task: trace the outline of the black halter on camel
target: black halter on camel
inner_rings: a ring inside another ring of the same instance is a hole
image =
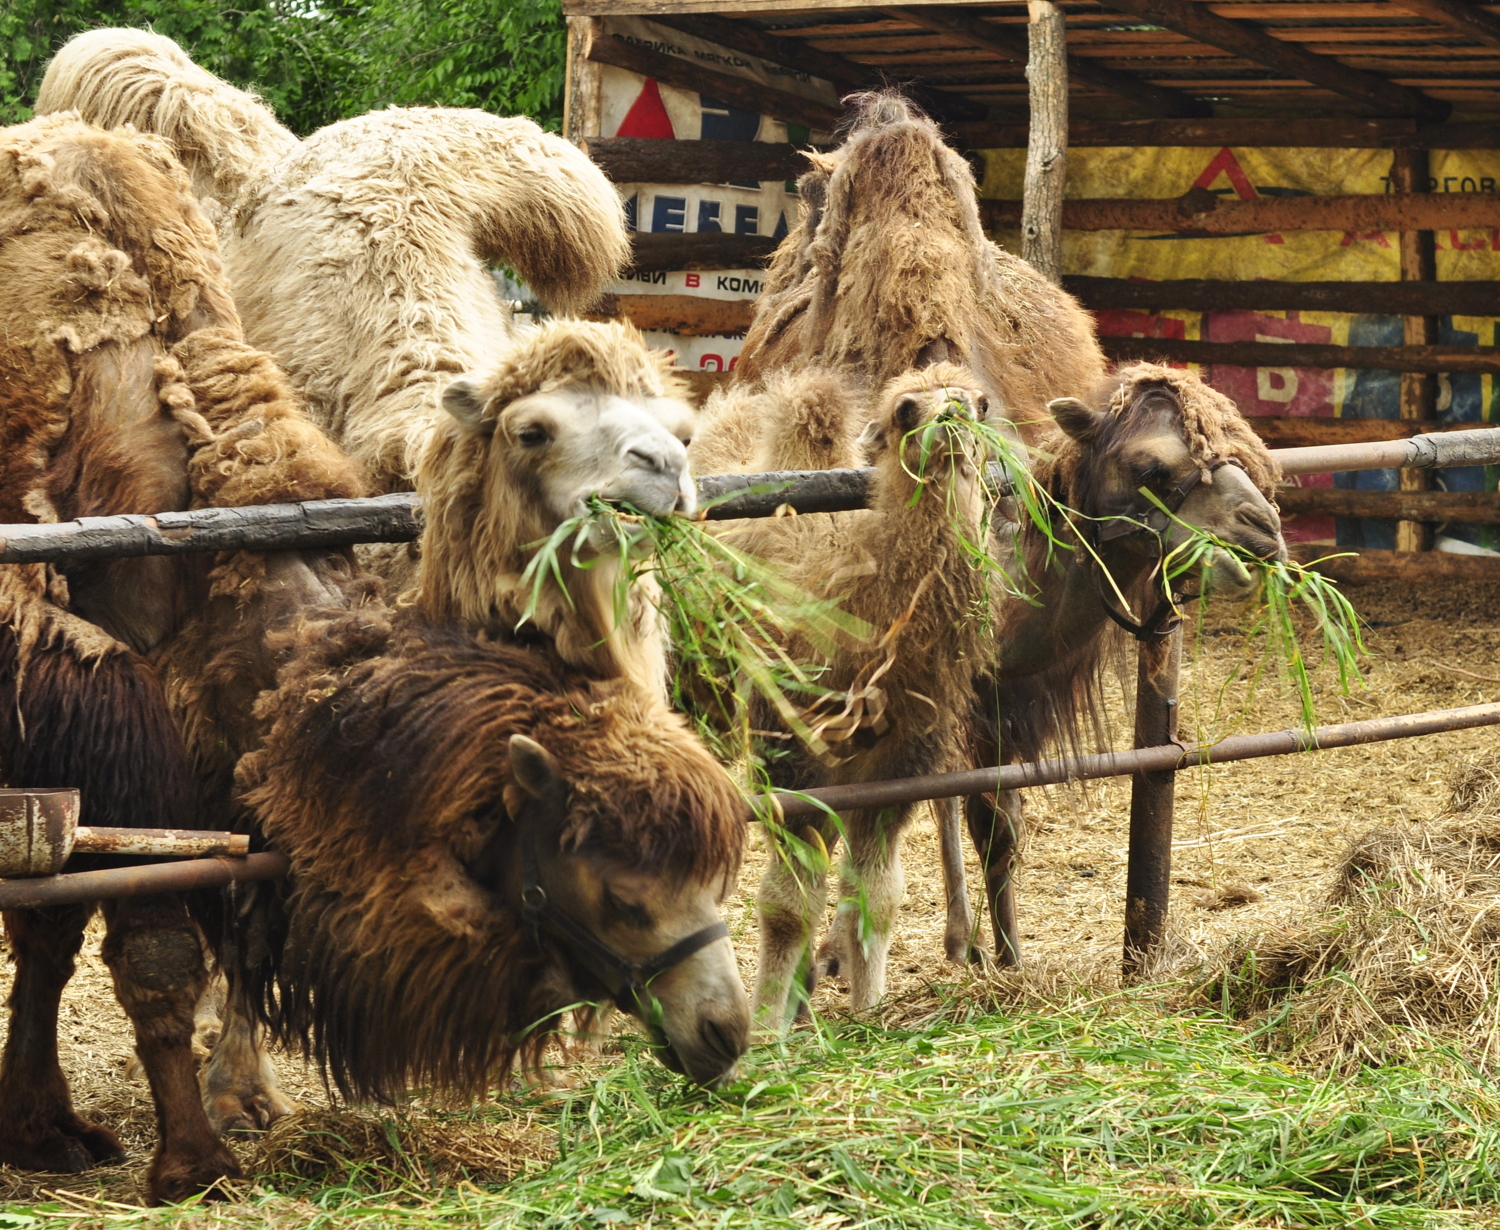
[[[1106,543],[1136,534],[1150,533],[1157,549],[1150,579],[1154,584],[1161,573],[1167,557],[1167,541],[1175,515],[1204,478],[1227,465],[1242,465],[1235,458],[1226,458],[1195,468],[1161,502],[1152,501],[1149,508],[1138,503],[1128,512],[1092,522],[1088,537],[1091,550],[1093,582],[1102,606],[1110,619],[1140,642],[1157,642],[1169,636],[1182,622],[1180,603],[1194,595],[1171,589],[1164,578],[1156,607],[1146,619],[1137,622],[1115,604],[1106,584],[1100,550]]]

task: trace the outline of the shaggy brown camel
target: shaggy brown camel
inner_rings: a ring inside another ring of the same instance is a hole
[[[288,383],[268,357],[243,345],[209,229],[169,151],[155,138],[101,132],[62,116],[4,131],[0,146],[0,514],[7,522],[360,494],[361,475],[298,411]],[[370,587],[343,552],[289,552],[0,568],[0,781],[11,786],[77,785],[94,824],[228,828],[250,822],[230,796],[234,761],[260,743],[253,699],[276,679],[267,634],[308,607],[346,606],[368,599]],[[157,1103],[161,1139],[148,1176],[153,1199],[177,1199],[239,1172],[213,1126],[262,1125],[285,1107],[236,994],[203,1084],[214,1118],[206,1119],[191,1056],[194,1010],[207,982],[200,932],[180,897],[132,899],[107,908],[106,957],[138,1034],[138,1051]],[[90,910],[72,908],[7,914],[17,973],[0,1082],[0,1159],[22,1166],[71,1171],[120,1155],[114,1134],[75,1115],[56,1055],[56,1013]],[[575,471],[582,462],[598,467],[592,487],[644,505],[681,494],[671,466],[624,466],[626,431],[615,450],[568,447],[576,424],[530,449],[519,502],[503,468],[490,466],[476,491],[450,481],[451,512],[484,520],[491,502],[571,510],[580,493]],[[585,325],[585,344],[556,331],[551,354],[530,361],[538,387],[508,386],[517,403],[542,392],[534,428],[579,405],[591,428],[640,391],[662,391],[654,360],[621,330]],[[232,970],[241,934],[211,908],[197,920]],[[515,422],[489,401],[465,431],[485,438]],[[454,403],[474,419],[475,390],[459,387]],[[508,524],[527,534],[536,519],[513,514]],[[565,514],[543,515],[547,531]]]
[[[772,373],[816,365],[840,372],[869,401],[890,378],[936,361],[956,362],[969,368],[1000,414],[1017,424],[1046,423],[1045,403],[1060,395],[1087,396],[1101,381],[1105,370],[1090,318],[1071,297],[983,236],[972,170],[963,158],[945,145],[937,127],[898,93],[853,95],[845,141],[829,154],[808,154],[814,166],[799,179],[799,221],[776,251],[736,371],[736,379],[753,385]]]
[[[732,392],[709,407],[699,438],[710,451],[720,448],[722,436],[755,435],[749,469],[849,467],[870,456],[875,468],[868,510],[729,525],[736,545],[777,565],[786,579],[806,592],[842,597],[842,609],[872,625],[881,634],[878,644],[846,644],[830,657],[795,638],[787,647],[794,658],[827,667],[817,681],[837,695],[868,699],[879,689],[884,730],[877,739],[846,738],[834,744],[835,757],[818,756],[795,742],[767,755],[768,776],[779,789],[797,789],[939,772],[958,767],[973,677],[989,649],[983,626],[989,578],[971,562],[964,545],[984,542],[984,498],[976,440],[956,419],[986,420],[989,402],[965,369],[944,363],[896,378],[881,392],[873,421],[840,372],[773,377],[764,393]],[[904,887],[899,848],[913,806],[878,811],[850,811],[841,816],[847,844],[838,918],[818,960],[849,974],[852,1006],[866,1008],[883,994],[888,940]],[[811,984],[818,975],[812,959],[813,930],[825,904],[825,873],[807,871],[781,848],[772,848],[762,882],[760,967],[755,997],[757,1020],[770,1029],[781,1025],[798,972]],[[832,849],[841,834],[832,818],[816,826],[816,843]],[[847,717],[834,706],[808,720],[829,732]],[[751,724],[762,731],[779,725],[768,705],[761,705]]]
[[[482,1094],[516,1062],[533,1068],[570,1006],[611,1001],[642,1019],[664,1064],[704,1084],[720,1080],[747,1047],[749,1009],[719,905],[736,878],[749,813],[726,773],[657,694],[623,679],[599,679],[540,648],[499,645],[462,621],[433,621],[417,609],[390,618],[381,610],[304,623],[279,691],[265,695],[258,710],[273,726],[263,750],[241,762],[241,780],[270,840],[293,858],[290,891],[267,930],[274,936],[267,959],[250,973],[266,1016],[282,1039],[303,1045],[346,1096],[391,1098],[417,1083]]]
[[[99,29],[77,35],[52,59],[37,96],[38,113],[71,110],[104,127],[130,124],[168,139],[204,194],[216,203],[225,262],[248,339],[276,355],[307,400],[309,414],[369,470],[381,490],[407,490],[429,433],[442,418],[439,405],[444,386],[458,375],[487,368],[515,339],[509,312],[490,267],[513,267],[551,311],[564,313],[586,307],[629,258],[629,242],[619,198],[602,172],[571,144],[526,120],[461,109],[391,108],[334,124],[299,142],[259,100],[198,68],[172,40],[145,30]]]
[[[1058,550],[1036,524],[1022,522],[1010,547],[1036,591],[1033,602],[1000,595],[993,618],[999,661],[978,677],[969,766],[1036,760],[1055,739],[1076,752],[1086,723],[1098,724],[1098,689],[1109,654],[1111,619],[1159,632],[1169,624],[1172,610],[1164,601],[1158,565],[1166,551],[1186,540],[1186,533],[1139,493],[1148,488],[1184,521],[1262,559],[1287,558],[1273,493],[1279,472],[1269,452],[1230,400],[1184,370],[1142,363],[1120,370],[1094,410],[1074,399],[1059,399],[1051,408],[1059,430],[1038,445],[1034,476],[1057,503],[1077,511],[1071,523],[1054,512],[1050,531],[1074,550]],[[967,821],[983,863],[997,955],[1003,965],[1019,961],[1013,880],[1023,821],[1020,791],[968,798]],[[944,867],[948,890],[948,938],[973,936],[956,830],[945,829]],[[1212,562],[1213,594],[1233,600],[1250,595],[1254,582],[1242,563],[1221,551]],[[1101,564],[1129,603],[1128,613],[1101,574]]]
[[[109,134],[57,116],[0,132],[0,521],[29,521],[361,494],[360,473],[299,414],[285,379],[266,356],[245,346],[221,273],[213,234],[164,142],[130,133]],[[131,827],[227,827],[234,758],[254,743],[250,701],[275,674],[263,635],[305,602],[347,600],[352,577],[343,552],[289,552],[271,556],[179,557],[0,567],[0,780],[10,786],[78,786],[90,823]],[[178,895],[108,903],[104,951],[158,1110],[159,1143],[148,1174],[153,1198],[178,1199],[239,1170],[205,1117],[191,1051],[194,1010],[208,980],[199,928]],[[56,1049],[57,1010],[92,908],[75,906],[5,914],[16,970],[0,1084],[0,1161],[31,1168],[73,1172],[123,1155],[114,1134],[75,1115]],[[243,1081],[245,1098],[277,1096],[256,1086],[258,1068]]]

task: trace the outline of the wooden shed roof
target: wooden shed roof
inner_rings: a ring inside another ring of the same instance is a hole
[[[1061,0],[1067,16],[1073,113],[1081,119],[1288,116],[1406,117],[1427,121],[1500,118],[1500,6],[1460,0],[1295,0],[1213,3],[1191,0]],[[815,8],[785,0],[564,0],[568,15],[636,15],[813,73],[850,88],[887,81],[913,85],[940,117],[953,121],[1025,119],[1026,5],[1021,2],[878,7],[849,0],[829,0]]]

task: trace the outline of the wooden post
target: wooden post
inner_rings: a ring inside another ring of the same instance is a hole
[[[1133,773],[1127,875],[1123,969],[1126,979],[1146,972],[1165,934],[1170,890],[1175,775],[1174,771]],[[1178,739],[1178,681],[1181,658],[1182,635],[1180,627],[1165,639],[1140,643],[1135,724],[1135,748],[1166,745]]]
[[[1401,282],[1435,282],[1435,240],[1433,231],[1402,231],[1399,236]],[[1400,387],[1400,419],[1420,420],[1434,417],[1436,377],[1430,374],[1402,372]],[[1391,173],[1392,187],[1395,192],[1406,194],[1427,192],[1430,171],[1429,151],[1423,149],[1402,149],[1394,153]],[[1424,522],[1401,521],[1397,523],[1396,544],[1397,551],[1431,550],[1432,526]],[[1432,345],[1437,340],[1436,318],[1431,316],[1404,316],[1404,342],[1408,345]],[[1405,492],[1426,491],[1430,486],[1430,474],[1424,470],[1403,469],[1400,473],[1400,491]]]
[[[594,40],[603,36],[601,18],[569,16],[567,20],[568,38],[564,109],[564,136],[576,142],[601,135],[601,115],[602,93],[600,80],[601,66],[588,58]]]
[[[1029,24],[1029,57],[1026,71],[1029,85],[1030,113],[1029,141],[1024,181],[1022,221],[1022,257],[1050,281],[1060,283],[1062,272],[1062,210],[1067,167],[1068,117],[1068,68],[1064,10],[1049,0],[1028,0]]]

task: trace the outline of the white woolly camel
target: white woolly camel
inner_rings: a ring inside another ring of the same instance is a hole
[[[75,36],[51,62],[38,95],[38,113],[73,110],[104,128],[130,124],[171,141],[200,194],[217,204],[226,269],[248,339],[275,354],[306,397],[309,413],[369,470],[381,490],[406,490],[439,411],[442,388],[455,377],[488,367],[514,340],[514,325],[489,268],[506,264],[517,271],[549,309],[565,313],[585,307],[624,264],[630,250],[619,199],[606,178],[578,149],[523,118],[502,118],[471,109],[395,108],[336,123],[299,142],[259,100],[198,68],[172,40],[143,30],[101,29]]]

